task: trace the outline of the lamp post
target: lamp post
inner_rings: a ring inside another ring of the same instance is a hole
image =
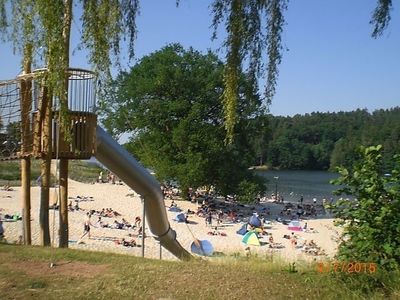
[[[145,200],[144,196],[141,195],[140,197],[142,202],[143,207],[142,226],[142,257],[146,256],[145,255]]]
[[[275,200],[278,201],[278,182],[279,176],[274,176],[275,182]]]

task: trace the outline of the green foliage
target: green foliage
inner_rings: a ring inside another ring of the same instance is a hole
[[[98,177],[98,175],[100,171],[104,171],[105,170],[97,165],[98,164],[87,162],[88,161],[71,160],[69,164],[69,178],[80,182],[91,183],[95,182]]]
[[[296,263],[294,261],[293,263],[289,263],[288,266],[287,271],[290,273],[297,273],[298,271],[296,267]]]
[[[139,0],[119,0],[97,1],[92,0],[90,1],[83,1],[82,29],[81,45],[79,46],[90,50],[89,60],[94,67],[96,74],[100,75],[100,79],[104,85],[110,78],[110,66],[111,64],[110,51],[118,64],[118,56],[120,52],[120,42],[121,38],[125,38],[125,33],[128,37],[129,45],[129,57],[133,59],[134,53],[134,42],[136,38],[136,17],[139,11]]]
[[[374,29],[372,33],[372,37],[376,38],[382,35],[384,31],[387,27],[389,23],[391,18],[390,13],[392,6],[392,0],[378,0],[377,2],[377,6],[374,11],[371,19],[370,24],[374,25]]]
[[[262,0],[243,1],[239,0],[228,1],[224,0],[214,0],[212,6],[214,34],[212,35],[215,39],[218,26],[225,21],[225,27],[227,34],[224,44],[226,51],[226,64],[224,72],[224,90],[223,97],[225,125],[227,142],[231,143],[234,137],[234,130],[237,123],[236,114],[237,106],[239,95],[239,80],[242,69],[242,62],[247,60],[248,66],[246,71],[248,78],[251,80],[254,91],[258,90],[257,79],[266,73],[266,84],[265,97],[269,105],[275,93],[276,82],[278,74],[278,66],[281,61],[282,53],[281,33],[285,23],[283,13],[287,8],[287,0],[274,0],[272,1]],[[267,63],[263,63],[264,56],[262,55],[266,49]]]
[[[21,172],[20,167],[20,162],[16,161],[1,161],[0,164],[0,185],[8,184],[12,186],[19,185],[20,185]],[[33,161],[32,164],[31,173],[31,177],[30,177],[32,184],[36,184],[36,180],[39,176],[40,174],[40,170],[39,161]]]
[[[83,161],[71,160],[69,164],[69,178],[77,181],[91,183],[95,181],[99,173],[103,169],[96,165]],[[13,186],[20,185],[21,172],[20,167],[20,162],[16,161],[0,161],[0,184],[8,184]],[[37,185],[36,180],[40,174],[40,165],[38,160],[33,160],[31,170],[31,181],[33,185]],[[53,177],[51,182],[56,182],[57,179]]]
[[[73,0],[20,0],[12,1],[0,0],[0,15],[5,17],[0,24],[0,33],[11,26],[11,39],[14,44],[14,48],[21,53],[26,53],[27,47],[30,53],[36,53],[38,61],[46,66],[48,72],[44,75],[42,84],[48,87],[50,95],[54,96],[58,101],[60,111],[61,121],[64,128],[68,126],[67,103],[67,92],[65,83],[66,71],[69,66],[70,29],[73,18],[72,6]],[[121,39],[128,35],[129,45],[129,57],[133,57],[133,45],[136,35],[136,27],[135,22],[139,7],[138,0],[115,0],[99,1],[91,0],[89,1],[80,1],[83,5],[81,48],[88,50],[89,60],[92,64],[100,83],[99,88],[103,87],[110,78],[110,69],[112,62],[110,58],[112,52],[115,62],[118,63],[119,45]],[[7,23],[7,18],[12,20]]]
[[[395,164],[390,176],[382,174],[382,145],[372,147],[362,147],[360,151],[361,158],[351,169],[339,168],[340,177],[332,182],[342,186],[338,191],[338,194],[351,195],[356,199],[340,199],[333,207],[333,211],[340,220],[339,224],[344,225],[344,231],[343,240],[339,247],[338,258],[349,261],[374,262],[386,269],[392,270],[400,267],[400,155],[395,155],[393,159]]]
[[[365,110],[358,110],[351,112],[325,113],[314,113],[303,115],[296,115],[292,117],[268,116],[266,122],[269,126],[268,130],[259,136],[264,145],[264,151],[257,151],[271,167],[285,169],[301,169],[334,170],[336,166],[350,167],[360,155],[356,151],[360,145],[369,146],[378,143],[384,145],[383,160],[384,170],[389,172],[393,166],[392,157],[400,146],[400,107],[387,110],[379,110],[369,113]],[[251,143],[256,150],[258,142],[255,136]],[[261,124],[260,116],[255,122]]]
[[[263,183],[259,183],[245,179],[239,183],[237,194],[237,198],[239,202],[246,203],[254,203],[257,198],[257,197],[265,192],[265,187]]]
[[[120,74],[106,100],[101,104],[103,124],[116,135],[129,132],[133,135],[127,148],[145,164],[155,170],[157,177],[161,180],[177,179],[183,190],[189,187],[194,187],[215,185],[218,191],[224,194],[234,193],[240,183],[249,173],[247,169],[255,156],[249,144],[251,133],[247,129],[252,117],[260,112],[260,101],[257,95],[253,93],[243,75],[240,79],[241,96],[238,105],[238,130],[235,137],[235,142],[229,145],[224,145],[223,114],[220,98],[223,90],[223,63],[212,53],[202,54],[192,49],[185,50],[179,45],[173,44],[145,57],[127,73]]]

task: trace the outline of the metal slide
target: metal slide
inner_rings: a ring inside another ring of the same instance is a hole
[[[146,219],[151,231],[161,243],[161,245],[178,258],[182,260],[188,260],[192,257],[190,253],[184,249],[176,239],[176,232],[171,229],[167,216],[163,196],[160,185],[150,173],[126,150],[120,145],[108,134],[104,131],[101,127],[97,126],[96,134],[97,146],[97,151],[96,158],[105,166],[122,180],[131,188],[144,197],[144,202],[146,213]]]

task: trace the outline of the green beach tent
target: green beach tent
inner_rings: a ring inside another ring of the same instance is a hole
[[[250,231],[246,233],[243,238],[242,241],[244,244],[249,245],[260,246],[260,243],[256,233],[252,231]]]

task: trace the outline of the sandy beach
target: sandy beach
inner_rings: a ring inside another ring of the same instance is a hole
[[[292,231],[288,230],[288,226],[275,221],[275,220],[284,205],[269,202],[254,206],[240,206],[243,213],[241,222],[229,222],[225,220],[219,225],[216,232],[214,227],[207,226],[204,218],[196,215],[189,215],[189,224],[183,223],[178,223],[173,220],[177,213],[167,211],[171,226],[177,233],[178,240],[186,249],[190,250],[190,246],[193,241],[192,233],[197,239],[210,241],[214,247],[214,251],[228,255],[235,253],[243,254],[247,246],[242,241],[243,236],[236,233],[254,210],[266,209],[271,213],[264,218],[268,221],[266,228],[267,235],[261,235],[261,246],[250,246],[251,255],[264,256],[271,253],[289,261],[308,260],[319,260],[333,257],[337,248],[338,228],[334,227],[332,218],[322,215],[301,220],[302,227],[307,222],[308,231],[296,231],[298,246],[307,241],[314,241],[327,255],[311,255],[293,245],[289,239],[284,238],[285,235],[291,235]],[[129,235],[137,236],[137,229],[125,229],[103,228],[98,224],[91,229],[91,238],[85,237],[82,244],[77,243],[83,232],[83,225],[87,211],[93,210],[99,211],[105,208],[111,208],[122,215],[112,218],[101,218],[104,223],[113,224],[114,220],[121,221],[124,217],[128,222],[133,223],[136,216],[142,216],[142,205],[139,197],[126,185],[118,185],[106,183],[86,184],[69,180],[69,197],[75,206],[76,197],[86,198],[87,201],[79,201],[79,206],[82,210],[69,212],[69,248],[119,253],[142,256],[141,237],[135,237],[138,247],[126,247],[116,244],[114,240],[133,239]],[[21,214],[21,195],[19,187],[13,187],[12,191],[0,191],[0,213],[4,219],[5,214],[13,215],[17,213]],[[39,187],[32,187],[31,194],[32,244],[39,245]],[[5,237],[8,242],[17,242],[22,233],[22,220],[13,222],[4,222]],[[150,258],[160,258],[160,245],[152,236],[148,228],[146,226],[145,257]],[[58,225],[59,221],[58,210],[49,210],[50,232],[53,245],[58,246]],[[199,204],[187,201],[174,201],[185,212],[189,209],[193,211],[197,211]],[[275,243],[280,243],[283,248],[276,249],[270,248],[268,243],[271,233]],[[164,248],[161,253],[163,259],[177,259]],[[96,223],[98,216],[94,215],[91,219],[92,224]],[[165,200],[166,210],[170,205],[172,200]],[[57,190],[52,188],[51,194],[56,194]],[[214,231],[219,234],[215,235],[208,234]]]

